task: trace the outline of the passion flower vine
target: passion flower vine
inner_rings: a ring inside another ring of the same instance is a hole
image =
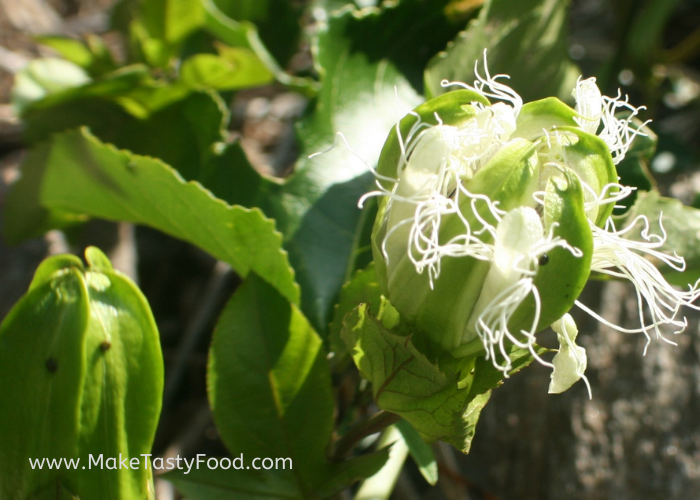
[[[678,334],[687,324],[678,314],[684,305],[697,309],[698,282],[685,291],[674,289],[646,256],[683,271],[683,258],[661,252],[666,233],[651,234],[648,220],[642,215],[620,230],[610,217],[615,204],[633,191],[619,182],[616,168],[645,124],[636,125],[633,119],[641,112],[620,95],[614,98],[602,95],[593,78],[578,81],[573,91],[575,109],[553,97],[528,103],[502,81],[507,75],[491,76],[484,61],[484,77],[478,73],[474,85],[444,81],[442,86],[456,89],[428,101],[408,113],[391,132],[383,148],[375,174],[377,189],[362,197],[381,197],[372,237],[375,266],[384,295],[419,336],[459,359],[483,353],[506,377],[512,366],[509,350],[514,346],[528,350],[539,362],[553,369],[550,392],[560,393],[583,377],[586,365],[586,351],[575,343],[577,328],[568,312],[575,305],[619,331],[650,334],[667,341],[660,327],[670,324]],[[592,271],[631,281],[638,296],[640,328],[627,329],[611,324],[577,300]],[[550,325],[557,333],[561,347],[551,364],[537,355],[536,334]],[[649,310],[652,321],[647,321],[644,311]]]

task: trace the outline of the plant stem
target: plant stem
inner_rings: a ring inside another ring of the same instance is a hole
[[[350,452],[360,440],[370,435],[374,434],[395,423],[401,418],[400,416],[380,409],[376,414],[353,427],[337,441],[333,455],[333,459],[341,459]]]

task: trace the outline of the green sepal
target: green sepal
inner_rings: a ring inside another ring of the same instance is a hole
[[[398,136],[399,130],[403,141],[405,141],[412,127],[418,122],[433,126],[440,123],[446,125],[457,126],[476,116],[478,110],[471,104],[475,102],[488,106],[490,103],[487,98],[477,91],[465,89],[459,89],[436,97],[416,107],[413,111],[402,118],[397,127],[392,127],[380,154],[377,170],[379,174],[392,178],[397,179],[397,169],[402,153],[401,142]],[[390,189],[390,185],[383,181],[386,187]]]

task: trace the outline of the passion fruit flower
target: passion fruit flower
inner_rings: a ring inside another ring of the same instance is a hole
[[[430,100],[409,112],[393,129],[384,146],[375,172],[378,189],[364,196],[382,197],[372,236],[375,264],[383,293],[419,335],[458,358],[483,353],[507,376],[512,367],[508,351],[514,346],[528,349],[537,360],[554,369],[550,392],[561,392],[583,376],[586,364],[585,349],[575,345],[576,326],[567,312],[576,304],[606,324],[624,332],[654,333],[665,340],[660,327],[666,323],[682,330],[687,323],[677,317],[682,306],[693,306],[700,293],[697,283],[684,293],[673,288],[645,256],[650,256],[682,272],[684,259],[660,252],[666,234],[650,235],[648,220],[640,216],[627,227],[617,231],[610,215],[616,202],[631,194],[632,188],[619,184],[615,165],[623,159],[634,137],[643,132],[632,120],[640,112],[624,98],[603,96],[592,78],[578,81],[573,91],[576,102],[575,110],[553,97],[525,104],[514,90],[498,81],[507,75],[491,76],[484,62],[485,77],[478,74],[473,85],[444,81],[442,86],[458,88]],[[630,280],[637,289],[641,327],[630,330],[609,323],[577,300],[592,271]],[[534,334],[551,325],[557,333],[562,346],[552,365],[537,356]],[[645,303],[652,314],[648,323],[643,312]],[[640,238],[629,238],[635,230]]]

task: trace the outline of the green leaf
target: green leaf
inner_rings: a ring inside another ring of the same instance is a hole
[[[203,167],[200,173],[199,182],[208,189],[218,198],[232,205],[239,205],[250,208],[262,205],[267,197],[271,196],[270,192],[275,190],[279,182],[263,177],[250,163],[239,142],[232,142],[221,148],[216,148]]]
[[[648,127],[643,127],[642,131],[645,135],[636,135],[624,157],[616,166],[620,184],[627,186],[631,186],[636,188],[631,195],[617,203],[625,207],[629,207],[633,205],[637,198],[638,193],[642,191],[649,191],[655,188],[656,184],[649,170],[649,165],[656,151],[658,140],[657,135]],[[641,120],[634,119],[634,124],[639,127],[641,126]]]
[[[220,435],[229,450],[250,457],[292,458],[295,483],[289,494],[310,497],[314,485],[326,479],[325,451],[330,438],[333,422],[333,403],[329,371],[322,342],[299,310],[263,280],[252,274],[234,295],[225,308],[216,327],[209,358],[208,385],[210,403]]]
[[[303,11],[303,5],[285,0],[215,0],[216,5],[227,16],[238,21],[249,21],[256,24],[261,39],[269,49],[271,53],[282,66],[286,65],[289,60],[297,51],[298,40],[301,30],[300,17]]]
[[[93,55],[87,46],[80,40],[63,36],[40,36],[35,38],[36,42],[51,48],[57,52],[65,59],[74,64],[86,69],[93,63]]]
[[[229,500],[233,498],[239,500],[278,499],[300,499],[291,471],[281,470],[227,470],[202,468],[204,469],[193,469],[189,472],[174,470],[160,477],[173,483],[178,489],[181,494],[191,500]]]
[[[175,168],[188,180],[198,178],[200,170],[212,152],[212,144],[224,141],[225,126],[228,121],[228,111],[220,96],[213,91],[204,89],[195,91],[184,85],[163,86],[150,80],[138,65],[131,70],[112,74],[91,84],[37,103],[25,112],[24,118],[27,125],[25,136],[28,142],[38,142],[46,139],[52,134],[81,126],[88,126],[101,139],[136,153],[160,158]]]
[[[470,357],[459,360],[452,358],[443,360],[443,367],[432,362],[415,347],[410,336],[389,330],[368,313],[366,304],[362,304],[346,316],[342,336],[362,375],[372,383],[376,403],[381,409],[400,415],[429,443],[439,440],[448,442],[464,453],[468,453],[480,413],[490,395],[490,389],[501,384],[504,374],[492,366],[492,362],[482,357]],[[510,373],[514,373],[531,362],[533,358],[527,351],[513,349],[509,354],[514,368]]]
[[[90,302],[90,317],[84,349],[86,357],[86,373],[81,399],[81,410],[79,450],[81,461],[89,463],[89,457],[104,456],[105,468],[89,470],[79,473],[77,493],[84,498],[146,498],[150,475],[144,454],[150,453],[160,413],[164,381],[163,364],[158,331],[146,300],[135,285],[124,275],[107,268],[108,259],[93,247],[86,255],[92,263],[98,264],[99,268],[92,267],[85,275]],[[127,469],[118,466],[122,457],[127,457],[131,468]],[[114,463],[118,468],[110,470],[110,459],[117,459]],[[133,459],[137,459],[138,465],[135,469]]]
[[[78,98],[93,98],[97,97],[110,98],[121,96],[150,81],[149,73],[144,65],[130,65],[122,68],[101,78],[85,81],[84,84],[59,87],[38,99],[31,102],[31,106],[26,106],[21,109],[22,119],[30,117],[30,112],[53,107],[72,101]],[[41,59],[34,62],[48,61]],[[67,61],[56,60],[68,64]]]
[[[382,409],[402,416],[429,442],[444,440],[464,451],[469,436],[463,417],[471,399],[468,390],[458,388],[458,377],[456,373],[447,375],[420,353],[406,337],[391,332],[384,328],[381,323],[367,314],[365,304],[349,313],[343,333],[343,338],[353,355],[360,372],[372,383],[376,403]]]
[[[480,74],[485,75],[482,61],[484,49],[488,49],[487,58],[491,76],[501,73],[511,76],[507,84],[516,90],[526,102],[537,99],[555,96],[563,100],[571,100],[571,91],[575,85],[579,70],[568,58],[567,47],[567,15],[569,0],[522,0],[515,2],[508,0],[488,0],[478,15],[443,53],[437,55],[429,64],[425,73],[426,92],[428,96],[435,96],[448,91],[440,85],[442,80],[457,81],[472,84],[475,79],[474,66],[479,60]]]
[[[47,278],[43,283],[35,285],[13,308],[0,326],[0,375],[3,381],[3,396],[0,400],[0,494],[7,498],[23,498],[47,485],[55,482],[63,471],[31,468],[27,458],[75,458],[78,454],[80,393],[86,369],[82,347],[85,340],[89,311],[87,292],[78,269],[67,269],[60,280],[54,281]],[[72,491],[75,484],[72,480],[69,486]]]
[[[315,42],[316,63],[320,72],[323,86],[313,112],[297,128],[302,151],[294,175],[264,207],[266,213],[277,220],[285,237],[285,245],[303,291],[302,303],[305,313],[320,332],[325,332],[339,289],[352,273],[352,261],[359,246],[369,244],[369,238],[359,244],[358,237],[366,226],[367,218],[357,207],[358,198],[372,189],[373,176],[369,172],[368,165],[376,165],[382,145],[397,119],[404,111],[398,101],[410,109],[422,100],[415,87],[420,88],[420,72],[414,72],[424,55],[445,42],[454,31],[446,22],[442,8],[444,2],[423,2],[408,0],[390,8],[353,11],[346,9],[332,16],[321,30]],[[350,148],[335,136],[342,132]],[[312,153],[329,152],[309,158]]]
[[[418,466],[419,470],[427,482],[433,487],[438,481],[438,466],[431,448],[422,439],[417,431],[405,420],[401,420],[395,424],[407,445],[411,455]]]
[[[90,78],[81,67],[71,62],[61,59],[48,58],[34,60],[16,74],[14,85],[11,92],[11,102],[20,115],[35,102],[39,101],[52,94],[59,94],[66,90],[82,86],[90,82]]]
[[[367,303],[371,313],[376,317],[379,313],[381,302],[381,290],[377,280],[374,264],[371,264],[367,269],[357,271],[353,276],[351,280],[344,284],[340,292],[340,298],[334,309],[333,320],[330,326],[329,335],[330,349],[335,355],[335,357],[346,357],[348,353],[340,335],[343,327],[343,321],[346,315],[361,303]]]
[[[243,48],[220,47],[220,54],[197,54],[185,61],[182,65],[180,71],[180,78],[187,85],[195,87],[201,86],[221,90],[234,90],[267,84],[272,81],[272,75],[255,54],[251,50]]]
[[[205,26],[206,30],[228,45],[234,47],[242,47],[252,50],[274,76],[276,80],[292,89],[309,96],[315,95],[318,89],[318,85],[310,79],[291,76],[284,71],[267,49],[260,39],[256,26],[250,22],[244,21],[239,22],[231,18],[221,11],[213,0],[201,0],[205,13]]]
[[[328,481],[318,488],[319,494],[322,498],[329,498],[351,485],[357,481],[370,477],[377,473],[385,464],[389,457],[390,447],[386,447],[375,452],[362,455],[334,465]]]
[[[643,216],[647,218],[650,226],[649,234],[662,236],[665,232],[666,239],[663,245],[657,250],[671,255],[675,253],[685,259],[686,267],[685,272],[679,272],[660,262],[655,261],[669,283],[679,286],[687,290],[688,285],[694,284],[700,277],[700,209],[684,206],[679,200],[660,196],[658,191],[652,190],[647,192],[639,192],[635,203],[617,225],[619,230],[625,227],[638,217]],[[626,234],[627,238],[641,241],[640,231],[644,228],[642,224],[638,222],[637,229]],[[662,219],[663,229],[659,224]]]
[[[45,172],[39,191],[39,203],[48,209],[50,214],[57,210],[113,220],[123,220],[150,226],[198,246],[215,257],[230,264],[235,271],[244,277],[252,270],[277,287],[284,296],[294,302],[298,301],[299,292],[285,254],[281,249],[281,238],[274,228],[274,223],[263,216],[260,211],[229,206],[217,199],[195,182],[185,182],[177,172],[160,161],[131,154],[101,143],[84,129],[57,135],[53,140],[36,147],[35,161],[42,159]],[[6,229],[9,237],[26,236],[47,224],[45,220],[35,222],[31,229],[14,226]],[[15,204],[8,204],[6,215],[8,221],[17,217],[22,210],[21,199]],[[23,182],[22,178],[15,186],[20,189]]]
[[[36,37],[37,42],[49,47],[56,51],[65,59],[83,68],[92,76],[99,76],[116,69],[116,64],[113,59],[109,50],[102,39],[99,36],[88,34],[85,41],[63,36],[42,36]]]
[[[53,486],[54,495],[58,484],[81,498],[149,498],[150,474],[141,455],[150,453],[160,412],[163,386],[163,364],[157,328],[145,298],[130,280],[114,270],[106,257],[97,248],[89,248],[86,253],[90,267],[86,270],[77,258],[70,256],[51,257],[40,265],[27,295],[23,297],[0,327],[0,373],[7,389],[0,403],[0,466],[4,472],[0,479],[0,491],[9,497],[24,498],[36,492],[40,498],[49,498],[47,488]],[[77,466],[30,467],[30,459],[78,459]],[[123,458],[130,467],[119,467]]]
[[[177,44],[192,32],[204,24],[204,12],[200,0],[142,0],[138,17],[141,21],[149,37],[166,42],[171,45]]]

